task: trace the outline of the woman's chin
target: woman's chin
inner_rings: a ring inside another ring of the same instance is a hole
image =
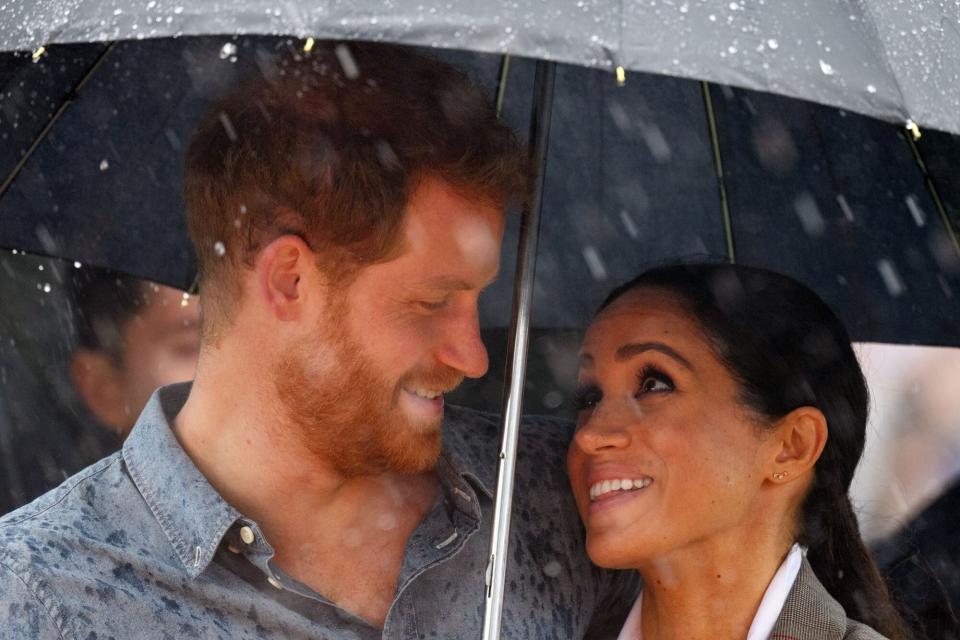
[[[586,550],[592,562],[597,566],[608,569],[630,569],[638,567],[638,547],[630,537],[612,535],[612,531],[601,534],[592,535],[588,532],[586,539]]]

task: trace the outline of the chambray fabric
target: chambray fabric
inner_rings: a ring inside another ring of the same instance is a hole
[[[273,550],[256,523],[230,506],[206,480],[180,446],[169,425],[190,392],[188,384],[161,388],[151,399],[122,450],[74,476],[34,502],[0,519],[0,637],[17,639],[244,638],[440,639],[480,638],[482,624],[484,579],[499,433],[495,416],[448,406],[445,419],[443,453],[437,467],[441,487],[436,504],[408,541],[395,597],[383,630],[371,627],[287,575],[272,563]],[[522,430],[502,638],[523,639],[614,637],[636,594],[635,574],[601,571],[591,565],[583,550],[583,533],[568,489],[564,461],[570,426],[550,418],[528,418]],[[241,536],[241,527],[249,527],[255,536],[248,545]]]

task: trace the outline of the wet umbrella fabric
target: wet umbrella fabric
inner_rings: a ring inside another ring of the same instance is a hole
[[[941,199],[934,199],[900,127],[810,103],[751,91],[714,86],[673,78],[632,73],[621,87],[609,73],[571,65],[559,65],[546,166],[542,236],[532,318],[534,327],[572,329],[583,328],[605,291],[645,267],[677,257],[728,257],[791,274],[813,287],[839,312],[856,340],[960,345],[960,265],[954,229],[960,226],[960,141],[953,135],[928,131],[917,145]],[[0,126],[0,176],[16,176],[0,190],[0,245],[106,267],[187,289],[194,282],[195,266],[186,233],[180,189],[184,150],[196,122],[213,99],[246,74],[268,66],[278,50],[303,46],[297,39],[205,37],[52,47],[35,63],[25,54],[0,56],[3,122]],[[533,61],[513,58],[504,89],[503,116],[520,131],[525,131],[532,103]],[[509,324],[515,223],[504,246],[503,277],[483,300],[482,321],[487,329]],[[444,50],[439,55],[470,70],[494,92],[499,80],[501,57]],[[718,183],[716,150],[724,164]]]
[[[161,0],[65,0],[57,3],[11,0],[0,17],[0,50],[32,50],[52,44],[211,34],[292,34],[322,38],[383,40],[403,44],[448,48],[468,46],[471,50],[524,56],[612,70],[619,65],[625,69],[708,81],[811,100],[899,123],[912,120],[925,127],[960,133],[960,4],[955,0],[864,0],[856,3],[827,0],[794,0],[787,2],[676,0],[625,3],[620,0],[492,0],[453,0],[440,4],[394,1],[387,12],[380,1],[360,0],[308,3],[243,0],[238,2]]]

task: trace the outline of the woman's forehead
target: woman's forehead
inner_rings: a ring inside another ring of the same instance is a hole
[[[617,348],[620,342],[642,338],[654,338],[661,340],[683,342],[696,341],[705,342],[705,337],[699,324],[682,306],[676,296],[661,290],[641,288],[623,294],[598,314],[586,332],[581,353]]]

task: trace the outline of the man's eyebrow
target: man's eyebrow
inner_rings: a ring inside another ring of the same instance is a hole
[[[690,362],[670,346],[660,342],[645,342],[641,343],[630,343],[623,345],[617,349],[614,357],[617,362],[622,362],[630,359],[647,351],[656,351],[664,354],[670,357],[689,370],[693,371],[694,369]]]
[[[455,290],[468,290],[478,288],[485,288],[494,282],[498,276],[495,273],[493,277],[477,286],[459,278],[447,276],[439,276],[427,279],[421,282],[421,286],[432,289]]]

